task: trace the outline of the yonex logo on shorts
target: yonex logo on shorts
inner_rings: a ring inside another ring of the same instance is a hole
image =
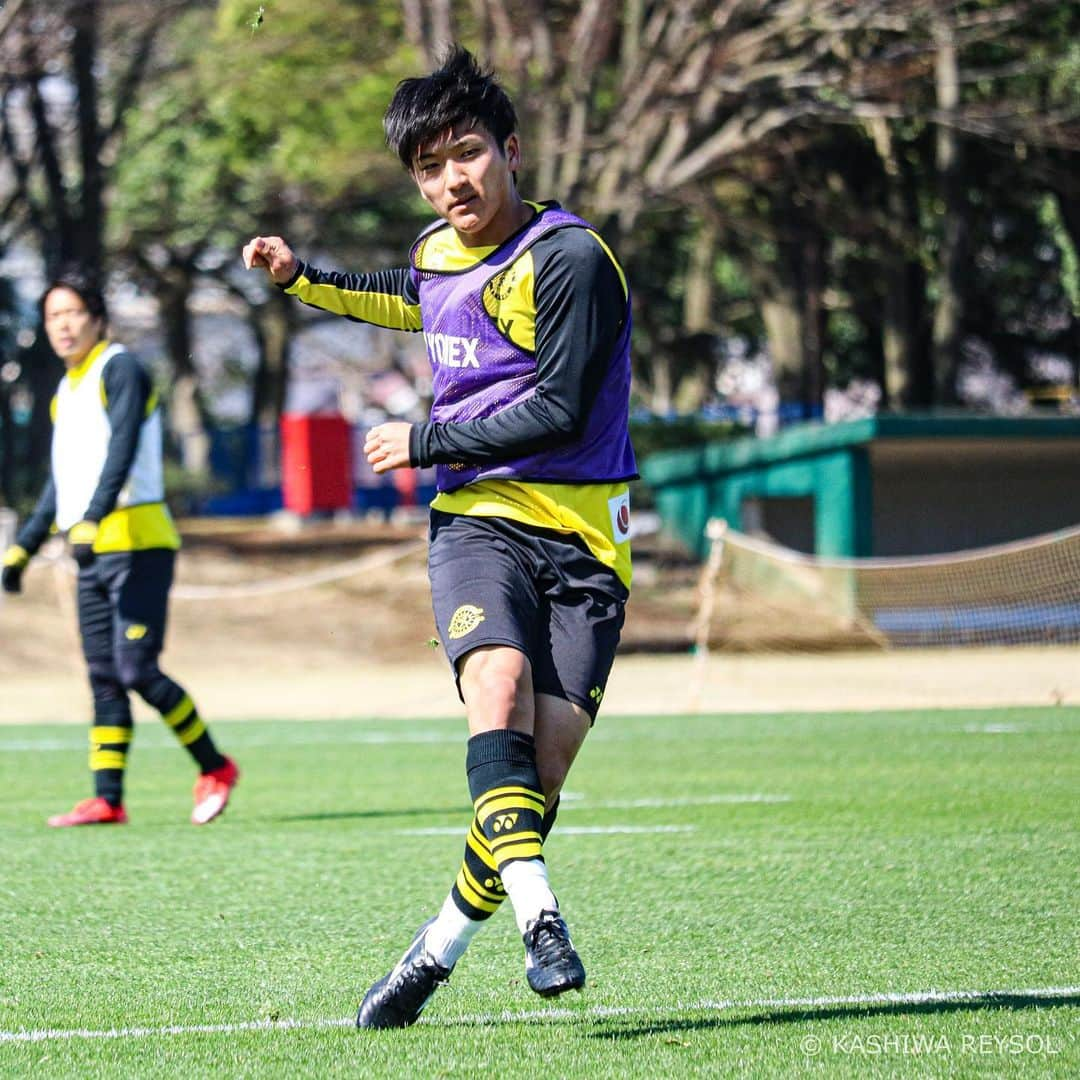
[[[455,640],[465,636],[474,630],[485,619],[483,609],[473,605],[466,604],[459,607],[454,613],[449,623],[448,634],[450,639]]]

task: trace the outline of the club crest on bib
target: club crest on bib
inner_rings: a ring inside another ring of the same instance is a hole
[[[453,640],[462,638],[474,630],[485,618],[482,608],[469,604],[465,604],[457,608],[450,621],[448,629],[448,637]]]

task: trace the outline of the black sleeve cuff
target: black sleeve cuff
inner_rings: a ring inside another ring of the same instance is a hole
[[[432,462],[424,460],[422,430],[431,425],[425,424],[415,424],[410,428],[409,441],[409,450],[410,466],[414,468],[427,468]]]
[[[305,263],[301,260],[298,260],[296,269],[291,277],[284,283],[274,283],[278,288],[284,291],[290,288],[294,285],[301,275],[305,273],[307,268]]]

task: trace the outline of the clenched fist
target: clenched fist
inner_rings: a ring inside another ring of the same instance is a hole
[[[290,247],[281,237],[256,237],[243,247],[242,255],[244,264],[247,269],[261,268],[266,270],[271,279],[278,284],[283,284],[289,281],[295,274],[299,261]]]

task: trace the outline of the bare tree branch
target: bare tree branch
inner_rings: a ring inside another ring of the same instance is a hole
[[[137,38],[132,51],[131,61],[119,81],[114,94],[112,108],[112,117],[102,134],[102,146],[105,151],[123,136],[126,114],[132,104],[143,81],[152,55],[160,24],[152,20]]]
[[[0,13],[0,36],[1,38],[14,23],[17,16],[25,1],[26,0],[10,0]]]

